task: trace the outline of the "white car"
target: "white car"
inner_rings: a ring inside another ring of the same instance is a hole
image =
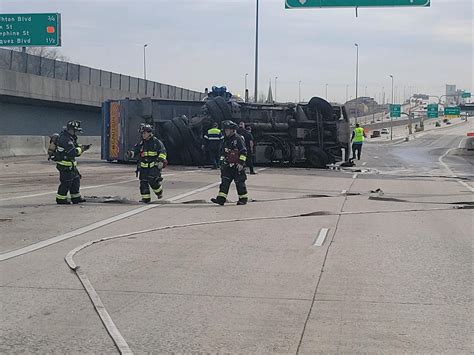
[[[388,128],[382,128],[381,130],[381,134],[389,134],[390,132]]]

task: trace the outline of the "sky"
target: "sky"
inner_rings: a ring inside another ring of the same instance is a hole
[[[381,102],[384,92],[387,103],[391,94],[391,74],[394,78],[395,101],[400,101],[414,92],[435,95],[445,94],[445,84],[455,84],[458,88],[470,91],[473,86],[473,20],[474,6],[472,0],[432,0],[431,7],[417,8],[359,8],[357,19],[353,8],[333,9],[285,9],[284,0],[260,0],[259,57],[259,92],[267,93],[270,80],[274,89],[277,76],[277,101],[296,101],[301,87],[301,99],[309,100],[312,96],[326,97],[333,102],[343,102],[355,96],[356,48],[353,43],[359,43],[359,75],[358,96],[370,96]],[[246,75],[251,96],[254,90],[255,34],[255,0],[0,0],[0,13],[60,12],[62,19],[62,42],[61,53],[75,63],[143,78],[143,45],[146,43],[147,79],[201,91],[208,87],[225,85],[232,93],[243,95]]]

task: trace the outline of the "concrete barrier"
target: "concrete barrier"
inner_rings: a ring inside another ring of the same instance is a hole
[[[50,138],[47,136],[28,136],[0,135],[0,158],[20,156],[47,156],[47,150]],[[80,144],[92,144],[91,149],[87,152],[92,153],[100,153],[101,149],[101,137],[97,136],[79,136],[78,140]]]

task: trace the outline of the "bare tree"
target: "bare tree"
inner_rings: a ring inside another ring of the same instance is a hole
[[[54,48],[42,47],[27,47],[26,49],[26,53],[37,56],[50,59],[64,61],[69,61],[69,58],[61,54],[61,53],[58,49]]]

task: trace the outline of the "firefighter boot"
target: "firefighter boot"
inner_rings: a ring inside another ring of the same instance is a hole
[[[68,205],[72,203],[66,199],[56,199],[56,203],[59,205]]]
[[[237,203],[237,205],[246,205],[248,201],[247,199],[239,199]]]
[[[86,199],[82,198],[83,197],[79,197],[77,198],[72,198],[71,200],[73,204],[77,204],[86,202]]]
[[[222,197],[223,196],[219,196],[215,198],[211,198],[211,202],[212,202],[219,205],[224,206],[225,202],[226,202],[226,198]]]

